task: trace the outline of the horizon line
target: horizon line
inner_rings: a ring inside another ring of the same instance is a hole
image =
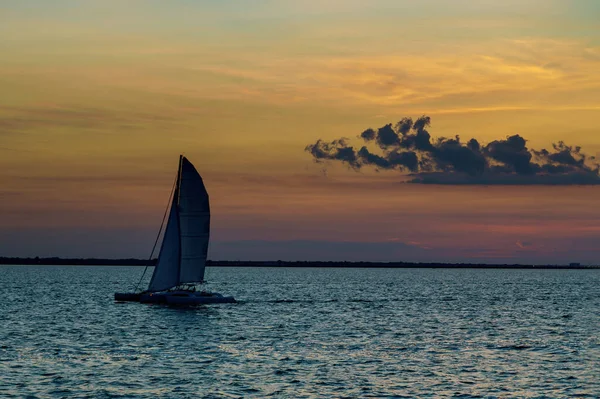
[[[340,260],[336,261],[268,260],[255,261],[249,260],[206,260],[206,266],[238,267],[310,267],[383,268],[485,268],[536,269],[600,269],[600,264],[595,265],[578,263],[560,264],[539,264],[507,263],[499,264],[462,262],[458,263],[434,262],[379,261],[346,261]],[[154,266],[157,257],[150,260],[134,258],[72,258],[50,257],[0,257],[0,265],[29,266],[144,266]]]

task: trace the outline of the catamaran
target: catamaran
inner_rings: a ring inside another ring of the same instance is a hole
[[[118,301],[132,301],[146,303],[160,303],[176,305],[229,303],[235,303],[235,298],[201,289],[204,279],[210,232],[210,214],[209,197],[201,177],[190,161],[181,155],[179,159],[179,168],[172,192],[169,215],[158,259],[148,288],[144,291],[129,293],[115,293],[114,298]]]

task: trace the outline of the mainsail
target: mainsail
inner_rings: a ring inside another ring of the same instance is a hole
[[[190,283],[203,282],[208,248],[210,229],[210,215],[209,198],[201,177],[193,166],[185,157],[181,156],[177,180],[167,224],[159,256],[148,290],[153,292],[165,290],[184,283]]]

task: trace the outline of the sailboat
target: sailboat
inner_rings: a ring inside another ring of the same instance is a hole
[[[235,303],[235,298],[199,289],[197,285],[204,283],[204,279],[210,232],[210,214],[209,197],[201,177],[190,161],[181,154],[179,161],[179,166],[176,181],[174,185],[167,224],[157,262],[151,279],[147,289],[141,292],[127,293],[115,293],[114,298],[118,301],[132,301],[146,303],[160,303],[176,305],[210,304],[221,303]]]

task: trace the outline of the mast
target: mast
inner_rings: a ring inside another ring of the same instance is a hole
[[[184,158],[182,154],[180,154],[179,161],[177,179],[177,193],[179,193],[181,188],[181,178],[182,166],[183,158]],[[177,202],[177,206],[179,206],[179,197],[178,195]]]
[[[179,253],[177,269],[177,277],[176,281],[178,286],[180,284],[181,268],[182,247],[181,246],[181,227],[180,212],[178,212],[178,224],[177,222],[179,239],[178,241],[179,247]],[[176,206],[179,211],[179,205],[181,185],[182,173],[182,168],[183,156],[184,155],[180,154],[179,160],[177,180],[177,186],[176,195],[177,201],[173,203],[173,206]]]

